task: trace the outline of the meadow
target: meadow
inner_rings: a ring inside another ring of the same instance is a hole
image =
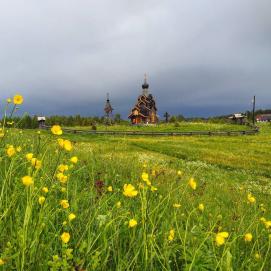
[[[169,137],[109,136],[64,134],[60,126],[53,126],[52,131],[22,130],[7,127],[3,124],[0,137],[0,270],[271,270],[271,211],[270,194],[271,166],[270,153],[271,125],[262,125],[258,135],[225,137],[221,136]],[[187,124],[194,130],[201,129],[205,124]],[[208,129],[218,129],[216,124],[209,124]],[[14,100],[16,106],[21,105]]]

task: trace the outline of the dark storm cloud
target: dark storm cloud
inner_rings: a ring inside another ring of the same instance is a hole
[[[106,92],[109,92],[116,112],[120,112],[125,117],[139,94],[144,72],[148,72],[151,92],[156,96],[160,116],[166,111],[188,115],[209,115],[229,113],[233,111],[245,111],[251,107],[251,98],[255,93],[259,107],[271,107],[271,75],[271,19],[269,15],[271,4],[270,0],[224,0],[216,1],[212,0],[132,1],[118,0],[114,1],[104,0],[94,1],[80,0],[36,1],[32,0],[24,1],[0,1],[0,99],[5,98],[17,91],[22,93],[26,100],[24,110],[32,114],[68,114],[101,115]]]

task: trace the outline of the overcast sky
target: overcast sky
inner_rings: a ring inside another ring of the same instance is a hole
[[[25,103],[21,110],[33,114],[63,114],[102,115],[106,95],[108,91],[116,114],[120,113],[125,119],[141,91],[144,72],[147,73],[151,93],[155,96],[160,117],[166,112],[188,116],[206,116],[250,110],[252,96],[256,95],[258,108],[271,108],[271,0],[138,0],[134,1],[122,0],[49,0],[42,1],[32,0],[0,0],[0,99],[6,98],[18,92],[25,96]]]

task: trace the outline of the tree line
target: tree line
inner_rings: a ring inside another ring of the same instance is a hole
[[[95,129],[96,125],[109,124],[107,125],[121,124],[126,125],[130,124],[130,121],[122,119],[120,114],[115,114],[112,118],[108,119],[104,116],[100,117],[96,116],[83,116],[79,115],[69,116],[65,116],[55,115],[46,117],[46,125],[51,126],[57,124],[68,127],[83,126],[89,126]],[[228,117],[230,115],[217,116],[206,118],[199,118],[201,117],[193,118],[185,118],[182,114],[174,115],[169,115],[167,112],[167,117],[159,120],[160,123],[175,123],[177,126],[179,122],[187,121],[192,122],[224,123],[229,122]],[[6,118],[6,124],[11,126],[15,124],[15,127],[20,128],[28,128],[32,129],[40,127],[37,120],[37,116],[31,116],[27,114],[20,117],[13,117],[12,119]],[[271,114],[271,109],[260,109],[255,111],[255,116],[259,114]],[[244,113],[249,121],[252,121],[252,111],[248,111]]]

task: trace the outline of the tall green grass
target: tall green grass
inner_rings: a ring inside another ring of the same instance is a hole
[[[270,203],[270,127],[266,126],[259,135],[234,137],[183,137],[173,138],[88,136],[84,135],[65,135],[57,136],[44,131],[21,131],[14,129],[5,129],[0,141],[0,270],[7,270],[262,270],[271,270],[270,235],[271,222]],[[132,184],[138,193],[132,197],[124,196],[124,184]],[[63,173],[68,178],[67,183],[60,178],[61,164],[68,166]],[[32,177],[34,183],[27,186],[21,181],[24,176]],[[71,140],[73,147],[71,151],[58,138]],[[41,162],[41,166],[37,167],[37,161],[30,158],[29,153]],[[72,163],[70,159],[74,156],[78,157],[78,163]],[[68,219],[71,214],[75,214],[75,220]],[[68,200],[69,206],[63,204],[62,200]],[[130,221],[136,221],[133,226]]]

